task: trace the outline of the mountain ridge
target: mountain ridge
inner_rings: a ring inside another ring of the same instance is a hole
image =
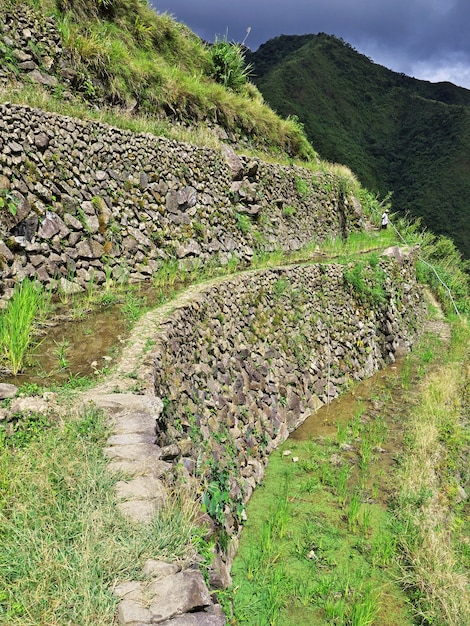
[[[470,257],[470,220],[466,203],[470,190],[470,90],[447,83],[433,83],[406,76],[375,63],[342,40],[321,32],[317,35],[284,35],[264,43],[255,53],[247,52],[247,60],[253,67],[252,79],[266,100],[280,116],[295,116],[303,125],[307,136],[322,158],[347,165],[355,172],[362,184],[381,195],[393,192],[393,209],[422,219],[424,225],[435,232],[451,237],[465,256]]]

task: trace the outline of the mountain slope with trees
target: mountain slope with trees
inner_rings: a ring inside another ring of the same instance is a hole
[[[470,91],[448,83],[433,83],[414,79],[376,64],[340,39],[323,33],[317,35],[281,36],[265,43],[254,53],[247,52],[247,59],[252,65],[252,79],[267,101],[281,116],[297,118],[303,124],[308,137],[322,158],[349,166],[365,186],[381,195],[391,192],[394,210],[422,218],[424,225],[434,232],[451,237],[465,256],[470,258],[470,211],[467,204],[470,193]]]

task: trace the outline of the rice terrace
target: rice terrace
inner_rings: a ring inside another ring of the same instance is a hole
[[[10,626],[144,626],[301,625],[466,626],[470,623],[470,467],[469,265],[450,238],[430,232],[393,205],[393,196],[382,197],[364,187],[349,168],[320,159],[296,117],[281,118],[267,104],[252,82],[242,46],[221,39],[209,46],[183,25],[139,0],[2,0],[0,14],[0,623]],[[390,211],[388,228],[380,228],[383,211]]]

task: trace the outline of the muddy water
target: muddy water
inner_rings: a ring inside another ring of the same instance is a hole
[[[370,411],[374,412],[382,405],[381,394],[396,382],[404,362],[400,360],[376,373],[368,379],[362,381],[352,390],[344,394],[327,405],[322,406],[318,411],[306,419],[304,423],[291,433],[289,439],[295,441],[303,441],[317,437],[326,437],[334,435],[337,431],[338,424],[344,424],[359,412],[366,418]]]
[[[94,376],[105,368],[111,366],[116,358],[131,329],[131,323],[123,312],[123,305],[126,299],[124,294],[119,302],[110,306],[102,306],[86,312],[79,319],[74,319],[73,304],[65,305],[58,305],[54,315],[45,327],[37,345],[29,351],[26,357],[26,364],[22,372],[16,376],[0,373],[0,382],[6,382],[20,386],[27,383],[42,386],[54,383],[63,383],[74,377]],[[140,299],[142,308],[154,306],[171,291],[153,288],[152,285],[141,285],[132,290],[135,298]],[[180,286],[172,286],[172,292]]]

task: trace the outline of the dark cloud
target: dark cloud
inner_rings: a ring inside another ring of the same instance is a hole
[[[208,41],[227,36],[229,40],[242,42],[250,26],[251,31],[245,42],[254,50],[267,40],[282,34],[306,34],[322,32],[338,36],[375,61],[396,71],[428,80],[446,80],[470,88],[470,39],[468,35],[468,26],[470,19],[470,1],[466,0],[317,0],[239,0],[235,2],[220,0],[150,0],[153,7],[160,13],[166,12],[187,25],[202,38]]]

